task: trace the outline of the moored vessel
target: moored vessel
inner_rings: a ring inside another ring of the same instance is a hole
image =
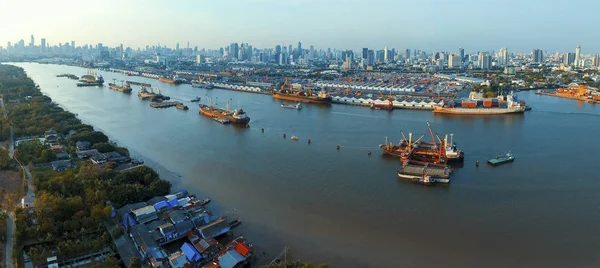
[[[128,84],[123,84],[122,82],[121,86],[119,86],[114,83],[110,83],[108,84],[111,89],[125,93],[131,93],[132,91],[132,89],[130,85]]]
[[[290,104],[283,104],[282,102],[281,106],[282,108],[293,109],[300,110],[302,109],[302,105],[301,102],[299,102],[294,105]]]
[[[102,86],[104,82],[102,75],[98,75],[97,73],[90,71],[89,70],[85,76],[84,74],[76,85],[79,87],[90,86]]]
[[[169,97],[161,94],[160,89],[156,90],[159,92],[155,93],[153,88],[151,87],[147,87],[143,86],[139,89],[138,93],[138,97],[143,100],[149,100],[155,102],[161,102],[164,100],[168,100],[171,98]]]
[[[292,86],[293,85],[289,85],[288,89],[286,89],[286,85],[288,85],[287,79],[282,86],[280,90],[272,93],[272,97],[275,99],[290,101],[295,101],[300,102],[320,104],[331,104],[332,97],[327,95],[325,92],[321,91],[315,96],[311,88],[308,88],[308,92],[305,92],[301,89],[295,92]]]
[[[481,93],[471,92],[468,100],[460,101],[451,101],[443,105],[439,105],[435,106],[433,112],[436,113],[452,114],[473,115],[489,115],[508,114],[523,113],[527,108],[526,104],[522,101],[519,101],[516,94],[511,93],[506,96],[505,100],[503,96],[491,99],[483,99]]]
[[[430,185],[436,183],[449,183],[452,171],[448,166],[444,165],[430,163],[411,160],[408,160],[403,162],[397,173],[399,179],[407,180],[412,182],[426,185]]]
[[[184,82],[185,81],[181,79],[176,75],[171,77],[167,77],[161,76],[158,81],[171,84],[180,84]]]

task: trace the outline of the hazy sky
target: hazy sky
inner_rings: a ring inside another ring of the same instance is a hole
[[[550,51],[574,51],[575,45],[581,45],[583,54],[600,52],[600,1],[596,0],[397,0],[105,0],[83,1],[59,0],[0,0],[0,45],[5,47],[8,40],[14,43],[23,38],[28,45],[32,33],[37,46],[43,36],[51,44],[75,41],[77,45],[102,43],[108,46],[116,46],[121,43],[135,48],[158,43],[173,47],[178,41],[185,48],[188,40],[191,47],[219,48],[233,42],[246,42],[256,47],[272,47],[277,44],[294,45],[300,40],[307,49],[311,44],[318,48],[343,48],[358,49],[363,47],[378,48],[421,48],[429,51],[440,50],[453,51],[462,46],[468,51],[491,50],[507,47],[509,51],[529,51],[537,47]]]

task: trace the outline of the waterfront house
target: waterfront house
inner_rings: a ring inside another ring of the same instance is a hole
[[[213,238],[204,239],[200,238],[197,234],[192,233],[188,233],[188,239],[192,244],[197,251],[201,254],[204,259],[210,259],[216,255],[222,248],[221,244],[217,240]]]
[[[173,224],[169,223],[165,223],[159,226],[158,225],[158,229],[165,238],[166,242],[167,241],[171,240],[177,237],[177,233],[175,228]]]
[[[101,165],[107,163],[107,158],[102,154],[98,152],[98,153],[93,154],[90,158],[91,162],[97,165]],[[96,151],[97,153],[97,150]]]
[[[191,262],[197,262],[201,260],[202,258],[201,254],[190,244],[186,242],[181,246],[180,250],[185,254],[185,255],[187,259]]]
[[[120,153],[114,151],[112,152],[108,152],[103,154],[103,155],[106,159],[108,162],[123,163],[127,162],[131,159],[129,157],[121,155]]]
[[[159,246],[157,242],[156,235],[160,235],[155,231],[151,231],[143,224],[139,224],[131,227],[131,237],[134,244],[138,250],[141,256],[146,260],[154,267],[164,267],[163,262],[167,259],[167,255],[165,251]]]
[[[221,218],[218,219],[205,226],[198,228],[198,231],[202,237],[203,238],[205,239],[210,238],[215,238],[228,232],[229,232],[230,228],[227,222],[226,222]]]
[[[185,221],[178,223],[174,225],[177,235],[177,237],[181,237],[187,235],[187,233],[193,230],[194,228],[194,227],[193,223],[189,220],[185,220]]]
[[[65,170],[73,168],[73,163],[69,160],[59,160],[51,162],[52,169],[55,171],[65,171]]]
[[[76,148],[77,152],[81,151],[85,151],[90,149],[91,148],[91,144],[87,141],[78,141],[76,144]]]
[[[218,257],[218,262],[221,268],[227,268],[242,267],[243,263],[245,262],[246,258],[233,249],[231,249],[224,254]]]
[[[125,230],[129,230],[134,225],[138,224],[132,212],[147,206],[145,202],[140,202],[138,203],[130,204],[126,205],[121,208],[117,210],[117,215],[122,221],[123,226]]]
[[[176,224],[182,222],[187,219],[186,215],[185,214],[182,210],[173,210],[168,213],[169,218],[173,224]]]
[[[133,211],[132,212],[137,223],[142,224],[158,219],[158,214],[157,216],[156,209],[152,206],[146,206]]]
[[[34,197],[28,194],[24,197],[22,198],[21,203],[21,207],[24,208],[34,208]]]
[[[172,253],[169,257],[169,261],[170,267],[175,268],[180,268],[191,267],[191,265],[187,260],[186,256],[182,251],[178,251],[174,253]]]

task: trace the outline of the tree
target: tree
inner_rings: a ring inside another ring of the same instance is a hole
[[[41,152],[40,161],[41,162],[46,162],[44,163],[50,162],[56,160],[56,154],[50,149],[46,149]]]
[[[9,151],[3,148],[0,148],[0,170],[6,170],[10,168],[10,160],[8,152]]]
[[[131,257],[129,261],[129,267],[132,268],[141,268],[141,261],[139,257]]]

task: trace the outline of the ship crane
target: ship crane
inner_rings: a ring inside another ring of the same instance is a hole
[[[438,155],[438,160],[440,164],[442,159],[441,151],[438,147],[435,137],[436,137],[433,133],[431,126],[429,122],[427,122],[428,128],[431,135],[434,146]]]

